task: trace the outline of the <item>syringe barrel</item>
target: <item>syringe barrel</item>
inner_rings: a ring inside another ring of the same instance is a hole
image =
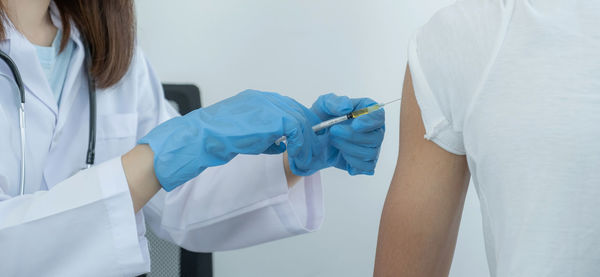
[[[384,105],[376,104],[370,106],[351,112],[352,118],[356,118],[360,116],[368,114],[377,110],[383,106]]]
[[[348,115],[344,115],[344,116],[337,117],[329,120],[324,121],[318,124],[313,126],[312,128],[314,132],[317,132],[324,129],[349,119]]]

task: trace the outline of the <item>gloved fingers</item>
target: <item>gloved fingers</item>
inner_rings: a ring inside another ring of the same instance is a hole
[[[278,145],[274,143],[262,153],[266,154],[280,154],[286,151],[287,147],[285,143],[283,142],[282,142]]]
[[[312,110],[307,108],[303,105],[295,100],[289,97],[285,96],[268,96],[273,97],[272,102],[274,102],[279,108],[288,113],[294,117],[300,120],[307,120],[310,124],[311,127],[321,122],[322,121],[318,115]]]
[[[374,175],[374,170],[376,166],[377,160],[364,161],[361,157],[357,157],[353,155],[349,154],[343,154],[343,156],[346,161],[346,168],[350,175],[356,175],[360,174],[369,175]]]
[[[312,130],[312,126],[320,121],[319,117],[313,112],[291,98],[283,96],[276,97],[268,94],[267,97],[275,97],[271,101],[281,109],[285,114],[282,121],[284,134],[287,138],[287,145],[288,157],[292,158],[295,164],[302,168],[307,168],[311,160],[311,156],[316,147],[319,147],[319,141],[316,135]]]
[[[353,110],[363,109],[361,108],[363,108],[377,104],[377,102],[370,98],[354,98],[353,100],[352,98]]]
[[[346,141],[341,139],[337,140],[331,141],[331,145],[339,150],[341,154],[346,155],[351,155],[361,160],[366,161],[377,160],[379,156],[380,147],[370,147],[361,145],[357,145]]]
[[[385,110],[381,109],[365,115],[356,118],[352,120],[351,125],[354,130],[358,132],[367,132],[375,130],[375,129],[384,128],[385,124]]]
[[[319,152],[315,152],[311,143],[306,143],[301,147],[294,146],[292,141],[288,141],[288,155],[289,163],[291,171],[296,175],[301,176],[308,176],[313,174],[321,168],[315,168],[314,164],[314,158],[316,158],[312,155]]]
[[[303,106],[302,107],[302,113],[301,113],[304,119],[307,120],[309,126],[311,127],[310,130],[312,130],[312,126],[313,126],[321,122],[321,120],[319,116],[311,110],[308,109]]]
[[[338,96],[332,93],[322,95],[316,100],[311,109],[316,114],[318,115],[321,120],[326,120],[335,117],[344,115],[350,113],[354,108],[353,101],[349,98],[345,96]]]
[[[380,146],[383,140],[385,132],[383,128],[379,128],[368,132],[357,132],[349,125],[335,125],[330,128],[330,140],[343,140],[347,142],[352,144],[365,146],[370,147],[376,147]]]
[[[290,132],[285,134],[287,138],[287,143],[288,155],[302,162],[306,161],[310,161],[311,153],[316,150],[314,148],[319,146],[319,140],[312,130],[309,124],[305,121],[298,120],[294,120],[292,124],[296,125]]]
[[[367,175],[371,176],[374,175],[374,170],[367,170],[369,171],[355,169],[351,167],[350,166],[348,170],[347,168],[347,172],[352,176],[361,175]]]
[[[289,156],[292,157],[299,157],[303,155],[302,151],[304,143],[304,136],[302,135],[302,131],[297,128],[285,133],[285,135],[287,138],[287,151]]]

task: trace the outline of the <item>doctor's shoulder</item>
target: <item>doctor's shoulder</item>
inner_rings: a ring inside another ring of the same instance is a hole
[[[160,83],[160,82],[142,50],[136,45],[132,50],[132,54],[126,71],[119,80],[109,87],[101,88],[101,90],[108,94],[116,93],[133,94],[147,93],[149,83]]]
[[[107,88],[101,89],[102,95],[98,95],[99,98],[105,98],[109,105],[116,106],[120,110],[130,112],[145,113],[149,116],[156,116],[164,102],[164,94],[161,82],[141,48],[136,46],[133,50],[133,54],[127,71],[117,83]]]

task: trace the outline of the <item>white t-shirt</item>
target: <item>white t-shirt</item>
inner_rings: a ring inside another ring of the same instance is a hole
[[[552,0],[464,0],[440,11],[417,33],[410,46],[409,59],[416,94],[426,131],[426,137],[449,152],[467,156],[472,178],[480,198],[487,255],[492,276],[528,277],[551,276],[600,276],[600,1]]]

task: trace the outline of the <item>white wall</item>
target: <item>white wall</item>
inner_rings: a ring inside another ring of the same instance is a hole
[[[314,1],[256,0],[252,1],[234,0],[174,0],[169,1],[147,0],[137,1],[140,44],[163,81],[178,82],[192,82],[201,86],[204,104],[212,104],[247,88],[275,91],[289,95],[309,106],[321,93],[332,92],[357,97],[370,97],[380,101],[387,101],[400,96],[406,60],[406,47],[412,33],[438,9],[453,2],[449,0],[324,0]],[[375,177],[350,177],[337,170],[327,170],[322,174],[325,187],[326,220],[321,230],[315,233],[236,251],[217,253],[215,257],[216,277],[245,276],[369,276],[372,272],[380,213],[395,164],[398,141],[398,125],[399,105],[387,107],[387,132]],[[488,276],[482,240],[479,205],[474,194],[470,191],[451,276]]]

